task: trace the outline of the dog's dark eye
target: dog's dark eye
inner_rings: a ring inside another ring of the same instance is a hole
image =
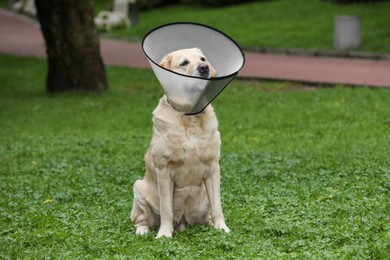
[[[205,61],[207,60],[203,57],[201,57],[200,60],[204,62]]]
[[[180,63],[180,66],[185,66],[189,64],[189,61],[188,60],[184,60],[184,61]]]

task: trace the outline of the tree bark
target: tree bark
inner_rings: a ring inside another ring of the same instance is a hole
[[[108,86],[103,61],[100,55],[99,40],[96,28],[94,22],[93,0],[35,0],[38,17],[46,44],[48,59],[48,69],[46,85],[48,92],[55,92],[76,89],[99,91],[106,89]]]

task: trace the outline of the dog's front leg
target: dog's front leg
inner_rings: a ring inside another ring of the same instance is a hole
[[[214,169],[209,176],[205,179],[205,185],[209,200],[212,213],[212,217],[213,223],[215,228],[224,230],[227,234],[230,230],[225,223],[225,222],[222,210],[220,192],[220,170],[219,165],[214,168]]]
[[[164,237],[172,237],[173,227],[173,205],[172,207],[173,199],[173,194],[174,184],[170,177],[170,173],[166,168],[158,173],[157,177],[158,185],[158,189],[160,201],[160,211],[161,223],[160,228],[158,234],[156,238]]]

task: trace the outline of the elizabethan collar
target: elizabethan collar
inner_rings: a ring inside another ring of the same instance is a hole
[[[244,55],[238,44],[227,35],[216,29],[204,25],[193,23],[174,23],[161,26],[150,31],[144,38],[142,43],[142,47],[157,78],[161,84],[168,99],[174,108],[186,114],[191,115],[202,112],[207,105],[216,98],[235,77],[244,65],[245,59]],[[209,62],[215,68],[217,75],[211,78],[204,78],[180,74],[167,69],[159,65],[162,58],[167,54],[177,50],[195,47],[201,49]]]

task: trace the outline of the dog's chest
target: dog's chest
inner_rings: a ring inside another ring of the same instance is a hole
[[[202,163],[206,163],[213,159],[217,156],[219,149],[219,133],[216,128],[209,127],[208,122],[199,122],[199,120],[190,120],[177,129],[177,132],[173,132],[169,133],[168,139],[172,141],[171,147],[172,151],[171,160],[176,161],[181,164],[189,165]]]
[[[170,156],[170,160],[169,161],[173,167],[171,168],[172,177],[175,183],[180,186],[199,186],[203,181],[205,177],[210,174],[212,164],[218,161],[219,157],[219,135],[216,133],[203,133],[193,128],[177,140],[181,142],[175,145]]]
[[[172,127],[156,128],[158,132],[155,136],[154,145],[152,152],[156,166],[159,168],[168,168],[171,174],[173,180],[178,187],[193,186],[198,186],[202,184],[205,177],[210,174],[211,169],[219,162],[220,139],[216,119],[213,118],[208,121],[202,121],[195,117],[189,117],[172,125]]]

